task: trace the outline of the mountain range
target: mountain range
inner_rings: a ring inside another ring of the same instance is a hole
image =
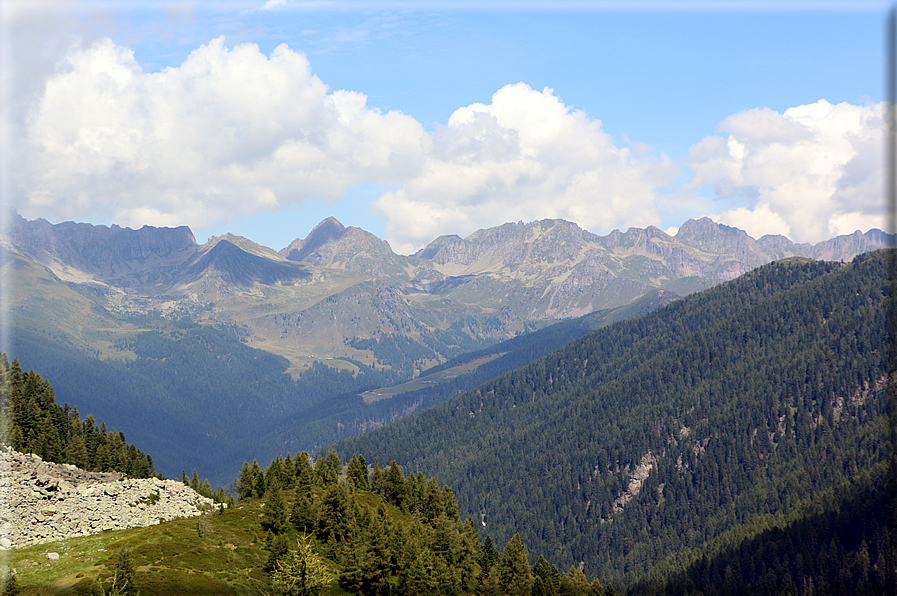
[[[471,388],[454,378],[471,374],[465,382],[481,382],[548,353],[530,350],[525,357],[500,357],[506,353],[524,354],[497,345],[566,319],[593,315],[595,322],[578,324],[576,333],[551,331],[566,342],[606,322],[635,315],[739,276],[767,262],[791,256],[840,261],[887,245],[888,236],[879,230],[842,236],[814,245],[793,243],[780,235],[753,239],[742,231],[705,219],[686,221],[673,237],[654,227],[598,236],[560,219],[513,223],[478,231],[467,237],[441,236],[413,255],[395,255],[388,243],[363,230],[327,219],[279,252],[230,233],[199,245],[189,228],[126,228],[27,220],[15,214],[0,240],[4,279],[14,280],[3,304],[16,344],[5,348],[25,366],[39,368],[52,378],[60,400],[75,403],[100,418],[117,419],[127,434],[157,455],[157,469],[176,475],[184,453],[203,453],[204,472],[220,483],[246,456],[272,457],[285,448],[311,451],[334,439],[370,429]],[[435,366],[452,368],[449,383],[433,381],[425,372]],[[451,361],[492,346],[498,350],[477,360]],[[249,449],[262,435],[268,443],[261,451]],[[261,381],[237,373],[257,369]],[[546,350],[561,343],[540,342]],[[401,385],[419,379],[418,386]]]
[[[475,232],[468,237],[442,236],[410,257],[394,254],[388,243],[356,227],[344,227],[332,217],[323,221],[307,235],[278,252],[232,234],[213,238],[199,246],[189,228],[127,228],[26,220],[16,214],[0,241],[2,248],[45,268],[54,279],[108,312],[111,318],[156,312],[167,318],[189,316],[199,322],[243,327],[248,344],[286,356],[298,373],[316,359],[342,356],[373,364],[369,351],[354,348],[349,340],[400,334],[436,353],[415,363],[418,370],[474,347],[481,347],[557,320],[626,305],[652,289],[663,289],[684,296],[736,277],[767,262],[793,256],[824,260],[844,260],[887,245],[887,235],[878,230],[842,236],[814,245],[793,243],[783,236],[765,236],[756,241],[742,231],[705,219],[685,221],[674,237],[654,227],[598,236],[560,219],[512,223]],[[85,332],[81,342],[107,353]],[[27,321],[31,313],[20,303],[17,318]],[[376,363],[394,369],[393,361]]]

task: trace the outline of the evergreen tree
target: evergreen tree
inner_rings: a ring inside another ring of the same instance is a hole
[[[295,457],[294,461],[295,475],[295,482],[297,487],[310,486],[315,483],[314,476],[314,471],[311,462],[307,453],[303,451]]]
[[[327,486],[324,493],[318,518],[318,535],[321,539],[336,542],[344,541],[347,535],[351,512],[346,486],[338,482]]]
[[[262,497],[266,492],[266,479],[260,466],[256,460],[254,460],[250,468],[250,475],[254,478],[254,483],[252,495],[254,497]]]
[[[304,489],[301,487],[296,489],[297,497],[291,509],[290,523],[294,525],[296,529],[302,532],[308,533],[316,531],[319,517],[317,503],[309,486]]]
[[[502,596],[506,594],[505,589],[501,582],[499,574],[498,565],[492,567],[481,583],[480,592],[483,596]]]
[[[278,564],[282,561],[289,551],[289,542],[286,534],[280,534],[276,535],[270,532],[266,533],[266,541],[269,551],[269,555],[262,570],[270,573],[276,570]]]
[[[498,566],[500,582],[505,594],[512,596],[526,596],[531,593],[532,583],[526,549],[521,540],[519,534],[515,534],[505,548]]]
[[[569,570],[560,578],[560,594],[563,596],[590,596],[592,593],[592,588],[582,570],[575,566],[571,566]]]
[[[129,551],[125,549],[121,549],[115,556],[113,571],[112,587],[111,594],[126,596],[136,596],[138,593],[135,582],[135,571],[131,560]]]
[[[383,481],[383,495],[387,502],[401,509],[405,506],[406,492],[405,479],[401,467],[393,460],[385,473]]]
[[[482,568],[484,575],[488,575],[492,569],[496,566],[500,559],[501,554],[494,546],[491,536],[487,534],[485,538],[480,557],[480,567]]]
[[[73,435],[68,444],[66,451],[66,462],[82,469],[86,469],[88,465],[88,454],[86,445],[81,432]]]
[[[238,479],[236,488],[238,497],[240,500],[251,498],[253,494],[255,485],[255,479],[252,473],[251,466],[248,461],[244,461],[241,467],[240,475]],[[184,473],[185,479],[187,475]]]
[[[541,554],[532,568],[533,582],[533,596],[557,596],[560,586],[560,575],[556,566],[551,565]]]
[[[265,505],[263,514],[263,518],[261,522],[262,528],[276,535],[282,534],[287,528],[288,514],[286,508],[286,504],[280,484],[275,476],[268,484],[265,496]]]
[[[361,490],[370,490],[370,482],[369,482],[367,466],[363,456],[353,455],[347,467],[347,476],[354,486]]]
[[[325,485],[335,483],[338,481],[342,468],[342,464],[335,450],[332,446],[323,460],[323,468],[322,479]]]

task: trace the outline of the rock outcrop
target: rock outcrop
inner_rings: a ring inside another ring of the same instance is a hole
[[[71,465],[45,462],[35,455],[23,454],[0,445],[0,548],[7,549],[52,542],[78,536],[96,534],[102,531],[154,525],[171,519],[197,516],[213,506],[213,501],[200,495],[179,481],[152,479],[123,479],[119,473],[98,473],[88,472]]]
[[[111,227],[71,222],[52,224],[43,219],[28,221],[13,212],[8,228],[0,236],[0,246],[31,258],[54,271],[57,276],[82,282],[85,274],[96,280],[113,281],[121,284],[134,277],[145,277],[150,271],[174,267],[195,254],[197,246],[192,231],[186,226],[171,228],[160,228],[145,226],[137,230],[113,225]]]

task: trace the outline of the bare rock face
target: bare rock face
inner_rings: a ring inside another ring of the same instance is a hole
[[[138,230],[111,225],[111,227],[69,222],[54,225],[42,219],[28,221],[15,213],[11,220],[9,228],[0,240],[0,245],[19,253],[31,255],[36,261],[56,271],[71,269],[93,275],[100,279],[113,279],[137,272],[178,263],[194,253],[196,245],[195,238],[188,227],[160,228],[145,226]]]
[[[90,473],[71,465],[45,462],[35,455],[22,454],[2,445],[0,449],[0,550],[53,542],[73,537],[96,534],[102,531],[154,525],[171,519],[197,516],[214,505],[213,501],[200,495],[179,481],[153,479],[123,479],[119,473]]]

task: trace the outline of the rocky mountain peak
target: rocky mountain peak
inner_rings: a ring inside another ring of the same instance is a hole
[[[395,256],[387,242],[378,238],[372,234],[354,226],[346,227],[333,217],[328,217],[316,226],[309,234],[307,238],[294,240],[289,246],[279,251],[280,255],[291,261],[304,261],[316,266],[340,268],[353,270],[352,262],[356,256],[383,258],[391,258]]]
[[[707,217],[702,218],[689,220],[682,224],[676,235],[676,239],[684,243],[694,246],[704,244],[709,246],[723,239],[746,238],[750,237],[742,230],[722,224],[717,223]]]
[[[469,254],[469,242],[464,240],[457,235],[450,235],[440,236],[425,247],[412,255],[414,257],[429,260],[436,262],[443,262],[446,258],[453,260],[449,253],[457,254],[464,251],[466,246]]]

